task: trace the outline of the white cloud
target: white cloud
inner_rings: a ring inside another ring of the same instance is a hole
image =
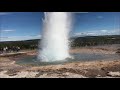
[[[72,12],[75,13],[90,13],[88,12]]]
[[[29,35],[25,36],[15,36],[5,37],[1,37],[0,40],[3,41],[14,41],[25,40],[36,39],[40,39],[41,37],[41,35]]]
[[[12,32],[16,30],[14,30],[0,30],[3,32]]]
[[[99,30],[102,32],[108,32],[108,30]]]
[[[74,36],[82,36],[80,37],[85,36],[93,36],[106,35],[120,35],[120,30],[96,30],[92,31],[84,32],[74,33],[73,37]]]
[[[85,35],[98,35],[94,32],[89,32]]]
[[[11,13],[8,12],[0,12],[0,15],[7,15]]]

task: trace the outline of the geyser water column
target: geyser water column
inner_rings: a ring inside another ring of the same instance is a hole
[[[39,52],[38,59],[43,62],[49,62],[54,61],[65,60],[65,59],[70,57],[69,52],[69,34],[71,27],[71,14],[67,12],[45,12],[45,17],[43,21],[43,27],[42,40],[40,44],[41,46],[41,50],[39,50]]]

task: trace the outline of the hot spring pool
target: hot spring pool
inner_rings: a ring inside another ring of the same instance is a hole
[[[96,61],[100,60],[98,61],[103,60],[118,60],[120,57],[120,55],[116,54],[91,54],[81,53],[83,54],[79,53],[75,53],[70,55],[74,57],[74,59],[68,58],[66,60],[58,61],[54,62],[56,61],[52,62],[39,62],[41,61],[37,60],[37,56],[30,56],[22,58],[21,59],[16,61],[16,64],[25,65],[36,65],[34,66],[38,65],[36,66],[50,65],[64,64],[67,63],[81,61],[94,61],[98,60]]]

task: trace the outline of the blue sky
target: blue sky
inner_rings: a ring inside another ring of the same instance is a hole
[[[42,18],[44,17],[44,13],[42,12],[0,12],[0,31],[1,29],[0,36],[0,40],[3,41],[9,41],[24,40],[33,39],[37,39],[41,37],[42,25]],[[70,35],[73,36],[88,36],[105,35],[116,35],[120,34],[119,27],[120,16],[120,12],[80,12],[76,13],[73,13],[73,28]]]
[[[81,35],[79,36],[86,35],[95,35],[93,36],[100,35],[115,35],[120,34],[119,31],[119,27],[120,29],[119,25],[120,17],[119,19],[120,13],[118,12],[90,12],[86,13],[83,13],[75,14],[74,18],[75,17],[74,29],[75,27],[74,31],[74,35],[79,35],[77,36]]]

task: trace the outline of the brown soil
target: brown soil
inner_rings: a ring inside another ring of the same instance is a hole
[[[15,62],[17,59],[18,58],[27,56],[25,55],[19,55],[17,56],[5,57],[1,57],[0,60],[0,78],[3,77],[11,78],[13,77],[18,78],[16,77],[25,78],[58,78],[91,78],[108,77],[120,77],[120,59],[116,60],[108,61],[110,60],[103,61],[105,60],[99,61],[79,62],[81,61],[77,62],[69,63],[56,65],[40,66],[27,66],[19,65],[15,64]],[[106,54],[110,53],[111,54],[115,54],[115,52],[116,52],[114,48],[109,50],[108,48],[104,49],[103,47],[95,48],[97,47],[90,47],[88,48],[78,48],[70,50],[70,52],[89,53],[102,53]],[[27,55],[36,55],[37,54],[36,51],[31,51],[27,52]],[[114,72],[114,74],[114,75],[110,74],[110,72]],[[116,76],[115,73],[116,73],[117,73]]]

